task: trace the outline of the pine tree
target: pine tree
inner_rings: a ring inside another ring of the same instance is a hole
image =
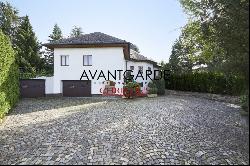
[[[15,37],[16,31],[18,24],[18,13],[17,9],[16,9],[9,4],[11,3],[5,2],[0,2],[0,28],[4,34],[8,36],[11,39],[12,45]]]
[[[53,70],[54,58],[54,53],[52,49],[46,48],[45,52],[46,68],[46,69],[49,74],[53,74]],[[47,41],[51,42],[54,42],[63,38],[61,29],[60,28],[56,23],[53,28],[52,34],[49,35],[49,40]]]
[[[56,23],[53,28],[52,34],[49,35],[49,39],[50,37],[49,42],[57,41],[56,40],[62,39],[62,32],[60,28]]]
[[[32,73],[35,71],[40,71],[43,67],[43,62],[39,55],[40,45],[38,42],[29,20],[28,16],[26,16],[21,18],[20,25],[17,31],[16,42],[17,58],[17,62],[20,68],[26,72],[28,72]]]
[[[83,34],[82,29],[81,27],[74,26],[74,27],[71,32],[70,36],[73,37],[78,37],[82,35]]]

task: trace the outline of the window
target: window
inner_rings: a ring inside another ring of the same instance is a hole
[[[157,71],[154,73],[156,78],[157,77],[158,77],[160,73],[158,72],[160,71]]]
[[[83,55],[83,66],[92,66],[92,55]]]
[[[130,66],[130,70],[134,70],[134,66]]]
[[[138,70],[142,71],[140,72],[143,73],[143,66],[138,66]]]
[[[69,66],[69,55],[61,55],[61,66]]]
[[[149,68],[147,69],[151,71],[151,67],[147,67]]]

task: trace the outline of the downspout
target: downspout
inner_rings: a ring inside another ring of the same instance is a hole
[[[125,71],[126,71],[128,67],[127,66],[128,61],[130,58],[130,43],[126,43],[128,44],[128,48],[127,46],[128,50],[127,49],[128,55],[129,56],[128,59],[125,59]],[[125,84],[125,79],[123,81]]]
[[[128,55],[129,57],[128,58],[130,59],[130,43],[128,43]],[[126,60],[126,71],[127,69],[127,64],[128,60]]]

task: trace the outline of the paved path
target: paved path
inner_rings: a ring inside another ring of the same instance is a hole
[[[0,164],[248,164],[249,156],[249,128],[242,121],[239,112],[240,109],[235,105],[189,96],[167,95],[168,96],[153,98],[139,98],[135,100],[115,99],[105,99],[95,98],[91,99],[77,98],[56,98],[34,99],[24,99],[18,105],[0,126]]]

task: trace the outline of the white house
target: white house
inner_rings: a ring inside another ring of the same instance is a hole
[[[158,68],[157,63],[147,58],[135,51],[135,47],[132,43],[98,32],[93,32],[95,33],[86,34],[79,37],[75,37],[63,39],[53,42],[44,44],[44,46],[54,50],[54,74],[53,78],[46,78],[46,94],[61,94],[65,96],[89,96],[102,94],[107,80],[115,82],[116,94],[122,94],[122,89],[124,81],[124,75],[126,74],[125,70],[133,70],[134,79],[138,73],[140,69],[144,78],[138,77],[134,80],[142,85],[142,90],[145,94],[147,85],[150,81],[150,79],[145,77],[146,70],[152,70],[152,75],[149,76],[153,79],[154,75],[153,70]]]

